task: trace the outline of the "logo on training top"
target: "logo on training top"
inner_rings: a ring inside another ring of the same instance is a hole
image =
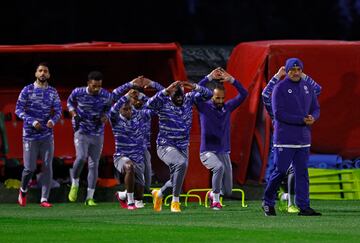
[[[25,146],[25,150],[27,153],[30,149],[30,146],[28,142],[24,144]]]
[[[304,87],[304,89],[306,94],[310,93],[309,92],[308,88],[305,84]]]
[[[288,89],[288,93],[291,94],[292,93],[292,89]]]

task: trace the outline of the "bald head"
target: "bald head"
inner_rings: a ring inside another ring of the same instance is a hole
[[[224,105],[225,93],[225,89],[223,87],[217,86],[213,91],[212,101],[215,106],[219,109],[221,109]]]

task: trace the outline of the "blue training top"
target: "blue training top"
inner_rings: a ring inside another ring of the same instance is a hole
[[[311,143],[311,126],[305,125],[304,118],[308,115],[312,115],[317,120],[320,115],[320,108],[317,99],[317,97],[312,86],[307,83],[302,79],[298,82],[295,82],[286,77],[283,81],[279,82],[274,88],[272,96],[272,109],[274,113],[274,147],[288,147],[292,148],[309,147]]]
[[[61,116],[61,105],[59,96],[55,88],[48,86],[44,87],[40,87],[35,83],[28,85],[23,88],[17,100],[15,114],[24,121],[23,126],[23,139],[29,141],[36,140],[40,140],[48,137],[53,135],[53,129],[47,127],[48,120],[54,124],[58,121]],[[35,129],[34,125],[36,121],[40,123],[41,129],[39,130]]]
[[[104,134],[104,123],[102,123],[100,119],[104,115],[109,118],[109,113],[111,106],[112,100],[111,93],[106,90],[101,88],[98,94],[94,95],[90,94],[87,87],[79,87],[74,89],[68,98],[67,104],[69,111],[75,110],[80,119],[78,125],[73,117],[72,121],[73,127],[75,131],[79,130],[83,134],[90,135],[99,136]]]
[[[159,131],[157,141],[157,146],[171,146],[177,148],[182,151],[186,150],[189,144],[189,138],[192,121],[192,107],[194,103],[210,99],[213,93],[207,88],[195,84],[196,88],[192,91],[185,94],[184,101],[182,106],[176,106],[172,101],[170,96],[165,95],[165,89],[159,92],[148,100],[145,107],[153,110],[159,117]]]
[[[130,82],[129,82],[122,85],[115,89],[114,89],[112,93],[114,102],[118,101],[118,100],[123,94],[135,86]],[[144,123],[142,127],[144,135],[145,135],[144,144],[144,148],[149,148],[151,145],[151,119]],[[165,89],[162,85],[157,82],[153,81],[151,81],[150,86],[154,88],[158,91]],[[146,103],[149,98],[145,95],[144,94],[141,98],[144,103]]]
[[[137,110],[132,107],[132,114],[131,119],[127,119],[120,114],[120,109],[130,98],[126,96],[123,96],[113,105],[110,112],[111,116],[110,120],[115,140],[115,147],[114,160],[120,157],[125,156],[129,158],[136,163],[144,163],[144,148],[143,146],[145,137],[143,131],[143,124],[147,123],[151,118],[152,110],[145,109]]]
[[[234,111],[244,101],[248,94],[247,90],[236,80],[233,80],[232,85],[238,90],[238,95],[232,99],[228,100],[220,110],[214,104],[212,100],[197,103],[197,107],[200,113],[201,133],[201,141],[200,152],[210,151],[217,153],[226,153],[230,152],[230,128],[231,124],[230,120],[232,111]],[[209,80],[206,76],[202,81],[199,82],[200,85],[204,86]]]

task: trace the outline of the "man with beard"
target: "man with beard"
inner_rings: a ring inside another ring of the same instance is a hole
[[[162,199],[166,189],[172,186],[172,193],[171,212],[181,212],[179,198],[188,165],[188,154],[189,138],[192,121],[192,105],[201,101],[210,99],[212,94],[207,88],[187,82],[180,81],[176,81],[166,88],[159,92],[148,100],[145,107],[153,110],[159,117],[159,131],[157,141],[157,153],[159,157],[165,164],[169,166],[170,172],[170,180],[159,190],[153,190],[152,193],[154,201],[154,211],[162,211]],[[184,88],[190,89],[192,91],[184,94]]]
[[[18,202],[20,206],[26,206],[26,196],[28,189],[28,184],[36,168],[36,162],[39,156],[42,161],[42,169],[41,178],[42,184],[41,201],[40,206],[45,207],[53,207],[48,201],[53,173],[52,168],[52,163],[54,151],[54,145],[53,128],[55,124],[59,119],[61,115],[61,105],[58,93],[55,88],[49,86],[48,81],[50,77],[49,69],[47,63],[40,63],[37,67],[35,74],[36,80],[34,83],[23,88],[17,101],[15,114],[24,121],[23,126],[23,150],[24,168],[22,173],[21,186],[19,191]]]
[[[295,189],[295,179],[294,170],[291,164],[287,172],[287,178],[284,178],[283,189],[284,192],[279,192],[279,210],[284,212],[293,213],[298,213],[299,209],[294,205],[294,200],[293,200]],[[274,88],[278,83],[282,81],[281,78],[287,74],[284,66],[283,65],[267,84],[262,93],[263,103],[267,111],[273,122],[274,122],[274,115],[272,109],[272,93]],[[322,87],[317,83],[309,76],[302,72],[301,77],[305,82],[309,86],[313,87],[315,93],[317,97],[320,95]],[[274,169],[274,165],[269,163],[267,174],[271,174],[275,168]],[[273,157],[274,149],[272,145],[273,140],[271,137],[271,148],[270,153],[268,158]],[[265,179],[268,181],[268,178]]]
[[[265,189],[262,207],[266,216],[276,216],[275,205],[276,194],[281,182],[286,175],[288,169],[291,163],[295,174],[295,202],[300,211],[297,215],[304,216],[319,216],[322,214],[317,212],[310,207],[309,192],[308,162],[311,143],[311,127],[320,116],[320,109],[314,88],[310,85],[302,78],[303,68],[303,64],[301,60],[297,58],[289,58],[286,62],[285,67],[286,77],[274,87],[272,94],[272,109],[274,117],[274,142],[273,140],[275,169],[272,173]]]
[[[220,203],[220,194],[231,197],[233,184],[232,167],[230,157],[230,132],[231,122],[230,124],[231,113],[244,101],[248,94],[247,90],[243,88],[239,81],[235,80],[231,75],[221,68],[217,68],[198,83],[203,86],[210,81],[214,80],[216,84],[211,100],[197,103],[197,108],[200,114],[201,132],[200,158],[204,166],[208,169],[212,171],[212,190],[209,195],[210,203],[211,201],[210,207],[215,210],[219,210],[223,207]],[[224,81],[231,84],[237,89],[238,95],[232,99],[231,99],[224,103],[225,95],[225,89],[223,85]]]
[[[131,105],[137,110],[143,109],[143,106],[149,98],[141,92],[145,88],[154,88],[157,92],[165,88],[162,85],[143,76],[139,76],[131,81],[124,84],[114,89],[112,93],[114,102],[117,102],[121,96],[127,91],[131,89],[135,89],[140,91],[139,95],[134,97],[129,97]],[[145,121],[141,127],[144,137],[144,151],[145,167],[144,171],[145,183],[145,190],[150,192],[151,181],[152,175],[151,156],[150,152],[151,124],[151,119]],[[138,208],[143,208],[144,204],[142,200],[135,199],[135,206]],[[120,198],[124,200],[126,197],[126,192],[120,192]]]
[[[85,163],[88,160],[87,195],[85,205],[92,206],[96,206],[93,197],[96,185],[98,174],[98,167],[103,145],[104,137],[104,125],[108,119],[112,101],[111,97],[111,93],[102,88],[103,75],[97,71],[93,71],[89,73],[88,78],[87,87],[80,87],[73,90],[67,101],[67,106],[72,117],[72,121],[74,130],[74,141],[76,152],[76,158],[74,162],[72,170],[70,172],[72,183],[68,197],[70,202],[75,202],[77,199],[77,194],[79,187],[79,177]]]

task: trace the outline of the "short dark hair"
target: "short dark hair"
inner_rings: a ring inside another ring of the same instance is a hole
[[[214,89],[219,89],[217,90],[225,91],[225,88],[223,83],[217,82],[216,83]]]
[[[37,65],[35,69],[37,70],[39,67],[39,66],[43,66],[48,68],[49,70],[49,64],[46,62],[41,62],[38,64]]]
[[[176,96],[174,97],[179,96],[184,96],[184,92],[181,86],[177,86],[175,92],[174,91],[173,96]]]
[[[133,86],[132,89],[136,90],[141,93],[144,93],[144,88],[142,87],[137,86]]]
[[[93,80],[94,80],[98,81],[103,80],[103,74],[101,72],[97,71],[91,71],[88,75],[88,81]]]

